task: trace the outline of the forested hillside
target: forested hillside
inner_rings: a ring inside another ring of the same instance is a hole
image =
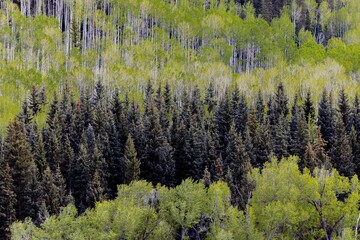
[[[0,239],[216,239],[357,239],[359,218],[360,130],[360,101],[358,97],[360,74],[360,2],[355,0],[112,0],[4,0],[0,2],[0,157]]]
[[[149,79],[155,84],[168,82],[173,89],[185,89],[195,84],[202,88],[212,81],[220,93],[225,91],[226,87],[235,83],[247,93],[255,95],[259,89],[273,92],[281,80],[293,97],[297,91],[304,95],[308,87],[313,88],[317,100],[325,87],[329,90],[339,90],[345,85],[351,93],[358,90],[360,55],[359,39],[360,31],[360,3],[356,0],[263,0],[243,1],[207,0],[179,0],[175,1],[153,0],[105,0],[101,1],[89,0],[68,1],[64,0],[20,0],[15,1],[3,0],[0,4],[0,35],[1,121],[4,130],[9,118],[17,113],[24,97],[29,95],[29,89],[34,85],[44,85],[49,92],[57,90],[65,80],[71,86],[77,86],[81,89],[99,79],[106,85],[119,87],[130,94],[138,97]]]

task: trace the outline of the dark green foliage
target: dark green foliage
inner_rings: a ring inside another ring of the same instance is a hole
[[[243,210],[249,199],[252,185],[246,181],[246,175],[253,166],[263,170],[264,165],[273,156],[280,158],[298,154],[300,169],[308,168],[312,171],[317,167],[329,169],[333,166],[343,175],[350,176],[359,171],[359,159],[360,113],[359,100],[355,97],[354,107],[350,107],[345,93],[339,95],[337,126],[331,121],[335,120],[331,97],[324,92],[319,107],[317,136],[312,132],[315,116],[314,108],[309,92],[303,106],[299,105],[296,97],[289,116],[288,98],[281,83],[275,95],[270,95],[265,108],[262,93],[259,92],[256,99],[252,99],[253,103],[237,90],[233,91],[227,90],[219,101],[214,89],[206,90],[204,102],[199,88],[195,87],[192,92],[177,92],[177,96],[172,96],[170,87],[159,88],[155,94],[149,81],[146,91],[144,108],[126,95],[124,103],[117,92],[110,95],[102,85],[97,82],[93,95],[88,94],[89,90],[84,88],[77,103],[71,94],[63,94],[62,99],[54,98],[46,122],[40,134],[35,120],[18,118],[10,124],[3,149],[4,162],[8,163],[13,181],[13,192],[16,197],[14,204],[17,220],[30,216],[36,224],[41,223],[52,214],[58,214],[61,207],[71,202],[75,204],[82,214],[88,207],[94,207],[95,202],[115,198],[118,185],[142,178],[150,181],[154,184],[160,183],[169,186],[175,186],[187,178],[198,180],[204,179],[206,185],[218,180],[226,180],[231,189],[231,202]],[[347,132],[342,119],[350,120],[351,132]],[[0,195],[11,197],[11,192],[3,190]],[[194,229],[187,233],[192,236],[197,234]],[[332,141],[332,145],[326,144],[325,137]],[[22,115],[27,116],[26,103]]]
[[[338,107],[338,112],[339,112],[345,127],[346,133],[349,134],[351,130],[353,123],[352,125],[353,115],[352,117],[353,113],[351,106],[350,106],[347,94],[346,94],[344,89],[342,89],[339,94]]]
[[[249,185],[246,179],[246,174],[251,170],[251,166],[250,159],[243,144],[241,135],[237,134],[235,128],[234,122],[231,126],[228,136],[228,143],[226,152],[227,156],[224,162],[223,168],[228,169],[228,173],[226,174],[231,174],[231,181],[230,188],[232,188],[232,194],[233,192],[232,201],[233,203],[243,209],[245,208],[247,202],[248,196],[250,190]]]
[[[16,219],[16,213],[15,209],[17,198],[14,192],[14,185],[13,180],[11,176],[11,170],[8,163],[0,163],[0,224],[0,234],[1,238],[6,240],[10,239],[10,226]]]
[[[310,122],[309,121],[313,122],[315,119],[315,110],[314,105],[311,98],[311,92],[312,91],[308,90],[304,101],[303,107],[306,120],[306,122]]]
[[[300,157],[301,159],[304,156],[307,144],[309,140],[308,126],[306,120],[305,114],[302,108],[297,104],[296,100],[295,99],[294,104],[292,110],[292,116],[290,124],[290,132],[289,151],[290,155],[295,155]]]
[[[350,139],[349,135],[347,135],[345,126],[340,115],[337,119],[334,144],[330,150],[330,156],[332,165],[338,170],[340,174],[349,177],[354,174],[354,169],[353,158]]]
[[[331,148],[334,142],[335,132],[335,123],[334,110],[332,105],[331,98],[329,98],[325,90],[323,93],[319,104],[318,117],[317,124],[320,128],[320,132],[326,143],[326,145],[325,149],[327,150]]]
[[[10,123],[5,141],[5,161],[9,166],[11,170],[11,176],[14,182],[14,192],[18,198],[15,206],[17,219],[24,219],[29,216],[36,217],[36,207],[38,199],[33,199],[36,197],[37,185],[37,172],[30,146],[27,140],[23,123],[17,120],[15,120]]]
[[[248,107],[247,105],[245,96],[243,95],[244,94],[240,95],[240,98],[237,104],[235,112],[235,116],[234,121],[235,119],[235,124],[237,131],[241,133],[244,137],[245,134],[246,124],[248,117]]]
[[[131,181],[138,180],[140,175],[140,162],[137,157],[137,153],[134,144],[134,142],[130,134],[129,134],[126,142],[124,156],[124,162],[126,167],[125,170],[125,183],[130,183]]]

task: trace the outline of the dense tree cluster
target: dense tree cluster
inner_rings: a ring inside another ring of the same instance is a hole
[[[95,202],[115,198],[118,185],[142,178],[152,183],[173,187],[179,184],[186,178],[197,180],[203,179],[207,184],[219,180],[227,181],[231,190],[231,203],[243,210],[251,197],[252,185],[246,177],[253,167],[261,169],[272,157],[281,158],[296,155],[300,157],[299,164],[300,169],[308,168],[311,172],[317,167],[327,169],[336,168],[341,176],[350,177],[359,173],[360,130],[359,123],[360,106],[357,96],[352,104],[344,90],[336,94],[324,91],[318,105],[312,103],[310,90],[303,99],[299,96],[290,101],[281,83],[273,95],[265,96],[260,92],[251,100],[238,90],[226,90],[225,95],[219,96],[211,83],[204,93],[197,88],[174,94],[168,85],[154,89],[150,81],[144,90],[144,103],[139,103],[116,91],[111,91],[98,81],[92,90],[84,89],[77,100],[65,86],[61,98],[55,94],[50,105],[45,126],[39,126],[35,120],[46,102],[45,91],[34,87],[29,99],[24,102],[22,110],[15,119],[11,121],[2,147],[0,179],[0,198],[1,236],[9,233],[8,227],[11,222],[31,217],[35,224],[41,224],[50,214],[58,214],[61,207],[73,202],[80,213],[94,206]]]
[[[51,216],[37,228],[30,220],[14,223],[11,229],[14,239],[155,239],[248,239],[252,240],[275,239],[357,239],[359,215],[359,181],[356,175],[351,179],[339,175],[336,170],[315,169],[312,175],[308,170],[300,171],[297,164],[297,157],[280,160],[274,159],[270,162],[266,163],[260,173],[259,169],[253,169],[248,179],[254,186],[252,197],[245,211],[241,210],[230,204],[231,192],[227,184],[222,181],[218,181],[208,185],[203,181],[195,181],[187,179],[173,189],[159,184],[155,188],[152,184],[145,181],[135,181],[127,185],[119,185],[118,195],[114,201],[106,201],[96,204],[95,208],[87,211],[78,217],[76,208],[71,204],[61,210],[59,215]]]
[[[242,82],[244,90],[255,91],[262,87],[271,92],[281,79],[292,94],[296,91],[310,87],[318,89],[313,93],[317,97],[323,88],[330,84],[333,89],[340,90],[342,86],[348,85],[351,91],[359,90],[357,82],[360,78],[359,4],[359,0],[230,0],[120,0],[1,0],[0,5],[0,77],[2,86],[0,98],[0,130],[5,130],[8,119],[17,112],[23,99],[33,84],[44,84],[47,89],[58,89],[66,80],[71,87],[76,86],[82,88],[87,84],[99,80],[113,87],[126,88],[132,95],[136,95],[149,78],[153,83],[168,82],[173,87],[184,90],[189,83],[195,83],[201,88],[211,79],[219,90],[224,91],[233,81]]]

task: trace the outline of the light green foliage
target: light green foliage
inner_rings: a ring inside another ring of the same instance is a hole
[[[165,187],[159,188],[159,200],[161,203],[161,207],[160,212],[169,223],[177,229],[179,228],[184,229],[188,228],[199,222],[201,216],[207,208],[207,200],[205,187],[203,183],[194,183],[192,180],[188,179],[183,181],[180,185],[172,189],[168,189]]]
[[[220,181],[212,184],[206,189],[202,182],[195,182],[190,179],[185,180],[178,186],[170,189],[159,185],[154,188],[151,184],[144,181],[135,181],[128,185],[120,185],[118,189],[118,197],[113,201],[106,201],[96,204],[96,208],[86,211],[82,216],[77,216],[77,212],[73,204],[63,208],[58,216],[51,216],[39,227],[35,227],[31,221],[17,222],[12,225],[13,239],[142,239],[172,239],[176,237],[187,239],[190,229],[198,234],[206,232],[206,239],[249,239],[253,240],[270,239],[352,239],[359,214],[359,179],[355,176],[351,179],[340,176],[335,169],[331,170],[315,169],[312,175],[307,168],[301,173],[297,165],[298,157],[291,157],[280,161],[275,159],[265,164],[260,175],[259,169],[254,169],[248,176],[255,186],[250,203],[244,211],[240,211],[230,204],[230,190],[226,183]]]
[[[256,219],[257,227],[261,231],[265,233],[266,239],[278,238],[287,239],[292,239],[300,236],[305,239],[331,237],[338,236],[339,233],[355,226],[358,213],[358,203],[360,199],[359,192],[359,184],[356,176],[350,180],[348,178],[340,176],[336,170],[331,171],[320,169],[316,169],[313,177],[306,168],[302,174],[298,168],[296,156],[288,159],[284,159],[279,162],[275,159],[265,165],[261,175],[257,169],[251,173],[250,179],[254,181],[256,185],[251,202],[250,212]]]
[[[110,86],[120,88],[136,99],[141,99],[141,89],[150,78],[157,85],[168,81],[175,89],[183,89],[191,85],[205,86],[211,80],[221,93],[240,77],[248,80],[241,86],[245,92],[257,91],[259,75],[266,84],[274,85],[273,75],[277,75],[276,83],[281,80],[290,92],[300,92],[309,87],[316,89],[335,78],[341,83],[332,85],[335,91],[342,85],[351,84],[359,79],[359,34],[360,30],[359,23],[360,9],[358,0],[321,1],[318,7],[315,0],[289,1],[290,6],[281,10],[282,14],[279,18],[274,18],[270,24],[263,19],[255,17],[255,10],[249,1],[243,6],[237,5],[232,1],[209,1],[187,0],[168,1],[158,0],[107,0],[103,7],[94,0],[64,1],[65,6],[70,10],[64,16],[54,13],[54,17],[48,17],[40,14],[41,6],[39,5],[34,17],[24,16],[19,8],[9,0],[1,2],[0,19],[0,130],[5,128],[9,118],[17,113],[22,102],[32,85],[44,85],[50,94],[66,81],[69,86],[83,86],[100,79]],[[309,13],[309,27],[313,29],[318,18],[321,29],[341,38],[345,45],[345,49],[340,45],[329,42],[330,49],[326,52],[327,42],[323,39],[323,33],[300,31],[296,37],[295,27],[301,19],[297,19],[300,11]],[[340,63],[337,69],[345,68],[345,73],[340,78],[335,74],[325,74],[333,68],[328,57]],[[285,64],[288,69],[302,69],[295,77],[295,85],[291,75],[282,75]],[[308,69],[314,70],[316,75],[325,75],[320,82],[307,75]],[[88,24],[90,29],[85,32],[84,24]],[[110,12],[98,7],[111,8]],[[313,96],[319,96],[319,92],[315,91]],[[300,81],[298,75],[305,74]],[[88,33],[87,38],[80,37]]]

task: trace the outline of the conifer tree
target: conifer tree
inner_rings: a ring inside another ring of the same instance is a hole
[[[11,170],[11,176],[14,182],[14,192],[17,197],[17,202],[15,206],[17,219],[25,220],[25,217],[34,216],[35,211],[34,206],[33,192],[36,182],[36,168],[30,146],[27,140],[23,123],[16,119],[9,123],[7,135],[5,142],[5,159]]]
[[[101,182],[101,180],[99,174],[97,170],[96,169],[93,175],[92,180],[88,182],[86,189],[86,205],[91,208],[95,207],[95,204],[96,202],[104,200],[103,192],[103,188]]]
[[[345,125],[344,124],[340,115],[337,119],[334,144],[330,150],[330,156],[332,164],[339,172],[341,175],[349,177],[353,176],[355,167],[353,163],[353,158],[351,146],[349,137],[346,133]]]
[[[350,134],[352,125],[352,121],[353,117],[352,118],[353,112],[349,103],[349,101],[344,89],[341,89],[339,96],[338,105],[338,112],[339,112],[345,127],[346,133],[349,134]]]
[[[224,157],[226,154],[227,139],[226,138],[228,133],[230,129],[231,122],[233,119],[233,117],[231,113],[231,103],[229,97],[227,92],[223,99],[220,100],[220,103],[214,116],[214,121],[216,125],[218,138],[219,142],[219,150]]]
[[[331,169],[331,162],[329,157],[325,149],[326,143],[324,139],[323,140],[319,127],[317,130],[317,137],[316,142],[314,147],[315,155],[316,153],[316,158],[317,166],[326,169]]]
[[[60,167],[58,166],[56,169],[55,174],[53,174],[53,181],[56,188],[57,197],[57,203],[59,207],[57,207],[56,211],[57,215],[60,211],[60,207],[62,207],[66,205],[66,183],[61,171]]]
[[[0,224],[0,236],[6,240],[10,239],[10,226],[16,219],[16,213],[15,209],[16,203],[16,199],[17,197],[14,192],[14,185],[13,180],[11,176],[11,170],[8,163],[0,163]]]
[[[278,159],[289,156],[288,151],[288,125],[287,120],[284,115],[280,114],[282,115],[279,116],[278,123],[276,126],[276,132],[275,137],[273,143],[273,151],[275,155]]]
[[[311,98],[311,93],[310,89],[309,89],[306,94],[306,95],[303,106],[305,116],[307,124],[310,120],[312,123],[315,119],[315,110],[313,102]]]
[[[35,150],[34,157],[35,161],[38,171],[37,171],[39,174],[39,180],[42,180],[42,177],[46,167],[46,153],[42,135],[41,132],[39,135],[37,144]]]
[[[144,118],[144,133],[145,145],[144,154],[141,160],[141,173],[142,177],[154,183],[172,184],[175,171],[175,164],[172,157],[172,149],[169,143],[167,138],[164,134],[161,127],[160,123],[158,110],[153,100],[150,99],[147,112]],[[167,178],[169,182],[166,181]]]
[[[57,213],[58,209],[59,209],[60,205],[58,197],[58,192],[56,187],[54,183],[53,175],[51,171],[49,166],[46,166],[42,182],[42,193],[45,205],[49,214],[53,214]]]
[[[317,124],[320,128],[320,132],[326,143],[325,149],[327,150],[331,148],[333,144],[335,135],[335,124],[334,126],[335,121],[334,112],[331,101],[331,98],[328,97],[326,91],[323,91],[321,99],[319,104],[318,117]]]
[[[306,146],[308,141],[308,127],[305,116],[303,110],[299,105],[298,107],[296,100],[295,101],[292,111],[292,116],[290,124],[290,135],[289,148],[289,152],[291,155],[295,155],[300,157],[300,160],[304,155],[306,150]]]
[[[140,175],[140,162],[137,157],[137,153],[134,144],[134,142],[130,134],[129,134],[126,142],[125,149],[124,157],[126,166],[125,171],[125,183],[130,183],[131,181],[138,180]]]
[[[208,170],[207,166],[206,165],[203,175],[203,179],[205,187],[208,188],[211,184],[211,174]]]
[[[224,162],[224,167],[231,170],[232,177],[231,177],[233,184],[232,188],[233,196],[233,203],[237,205],[241,208],[244,209],[246,205],[248,195],[250,190],[246,178],[247,173],[251,170],[251,166],[250,159],[243,144],[242,139],[240,135],[236,133],[234,122],[230,128],[229,135],[229,139],[227,149],[227,156]]]
[[[73,194],[75,201],[77,208],[78,206],[79,212],[83,212],[86,208],[86,187],[91,180],[90,165],[90,160],[91,156],[89,156],[89,152],[87,148],[87,146],[85,134],[82,135],[82,140],[80,146],[80,151],[75,163],[74,170],[74,182],[73,187],[74,191]]]
[[[321,167],[321,164],[319,165],[317,157],[312,145],[309,142],[306,147],[305,153],[303,158],[300,159],[299,164],[299,168],[301,169],[308,168],[312,173],[316,166],[317,167]]]
[[[205,104],[207,105],[207,109],[209,113],[212,113],[214,110],[217,104],[216,94],[215,91],[214,87],[213,82],[210,82],[208,88],[206,89],[205,96]]]
[[[237,131],[241,133],[242,136],[246,135],[245,134],[246,125],[248,117],[248,108],[244,94],[242,94],[239,99],[238,104],[235,111],[235,124]]]

